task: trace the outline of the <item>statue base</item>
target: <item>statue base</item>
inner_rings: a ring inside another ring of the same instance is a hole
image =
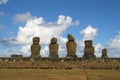
[[[31,61],[37,61],[41,59],[41,56],[39,55],[31,55],[30,58]]]
[[[67,55],[65,59],[65,61],[75,61],[77,59],[77,55]]]
[[[58,55],[50,55],[49,58],[58,58]]]
[[[97,57],[94,55],[84,55],[83,58],[86,59],[90,59],[88,60],[94,59]]]
[[[77,55],[67,55],[66,58],[77,58]]]
[[[49,60],[55,62],[53,61],[58,61],[58,55],[50,55],[49,58]]]

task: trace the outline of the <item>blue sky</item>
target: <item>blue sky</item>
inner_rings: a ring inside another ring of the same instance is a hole
[[[58,38],[58,42],[60,45],[60,49],[59,53],[61,56],[66,54],[65,51],[65,44],[67,40],[67,34],[70,33],[74,36],[78,44],[77,53],[78,57],[83,55],[84,44],[84,40],[88,39],[92,39],[93,40],[95,49],[96,49],[95,54],[99,57],[101,54],[101,49],[103,48],[107,48],[108,50],[108,56],[113,57],[120,57],[120,46],[119,48],[120,42],[120,0],[33,0],[0,0],[0,56],[8,56],[14,53],[22,54],[26,56],[30,56],[30,52],[29,48],[32,43],[33,42],[30,42],[33,36],[39,36],[43,38],[43,41],[41,41],[41,45],[43,46],[41,51],[41,55],[46,56],[49,54],[48,51],[48,46],[49,42],[48,42],[46,37],[50,38],[54,36]],[[60,29],[58,30],[56,27],[60,27]],[[55,32],[55,29],[57,31],[57,30],[60,32],[56,32]],[[30,35],[30,39],[26,39],[29,37]],[[33,31],[30,30],[32,27]],[[64,22],[58,22],[60,21],[58,20],[62,21]],[[24,36],[27,38],[23,38]],[[23,41],[22,38],[24,39]]]

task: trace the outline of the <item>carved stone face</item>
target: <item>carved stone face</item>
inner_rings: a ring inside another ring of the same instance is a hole
[[[85,42],[85,46],[88,47],[92,47],[92,40],[86,40]]]
[[[39,45],[40,38],[38,37],[34,37],[33,40],[33,45]]]
[[[51,40],[51,44],[56,44],[57,42],[57,40],[54,36]]]
[[[107,53],[107,49],[103,49],[102,52],[102,54],[106,55]]]
[[[68,34],[68,40],[70,41],[74,41],[75,40],[73,36],[70,34]]]

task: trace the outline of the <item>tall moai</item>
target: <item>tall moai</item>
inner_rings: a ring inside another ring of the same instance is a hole
[[[108,58],[107,51],[108,50],[104,48],[102,51],[102,56],[100,57],[104,58]]]
[[[32,60],[38,60],[40,58],[40,54],[41,46],[39,45],[40,39],[39,37],[34,37],[33,40],[33,44],[31,46],[31,56],[30,56]]]
[[[83,57],[88,58],[94,58],[95,57],[94,52],[94,47],[92,45],[92,40],[86,40],[85,42],[84,55]]]
[[[73,58],[77,58],[76,51],[77,44],[76,43],[74,37],[70,34],[68,34],[68,40],[66,44],[67,52],[67,57]]]
[[[49,45],[49,57],[52,58],[57,58],[58,56],[58,52],[59,46],[57,42],[57,38],[53,37],[51,40],[51,43]]]

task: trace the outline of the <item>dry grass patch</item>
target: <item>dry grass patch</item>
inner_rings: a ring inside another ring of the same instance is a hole
[[[68,70],[62,69],[0,69],[0,80],[23,80],[21,79],[26,80],[120,80],[120,70],[97,70],[85,69],[87,70],[79,69],[73,69],[75,70],[69,69],[71,70],[67,69]]]

